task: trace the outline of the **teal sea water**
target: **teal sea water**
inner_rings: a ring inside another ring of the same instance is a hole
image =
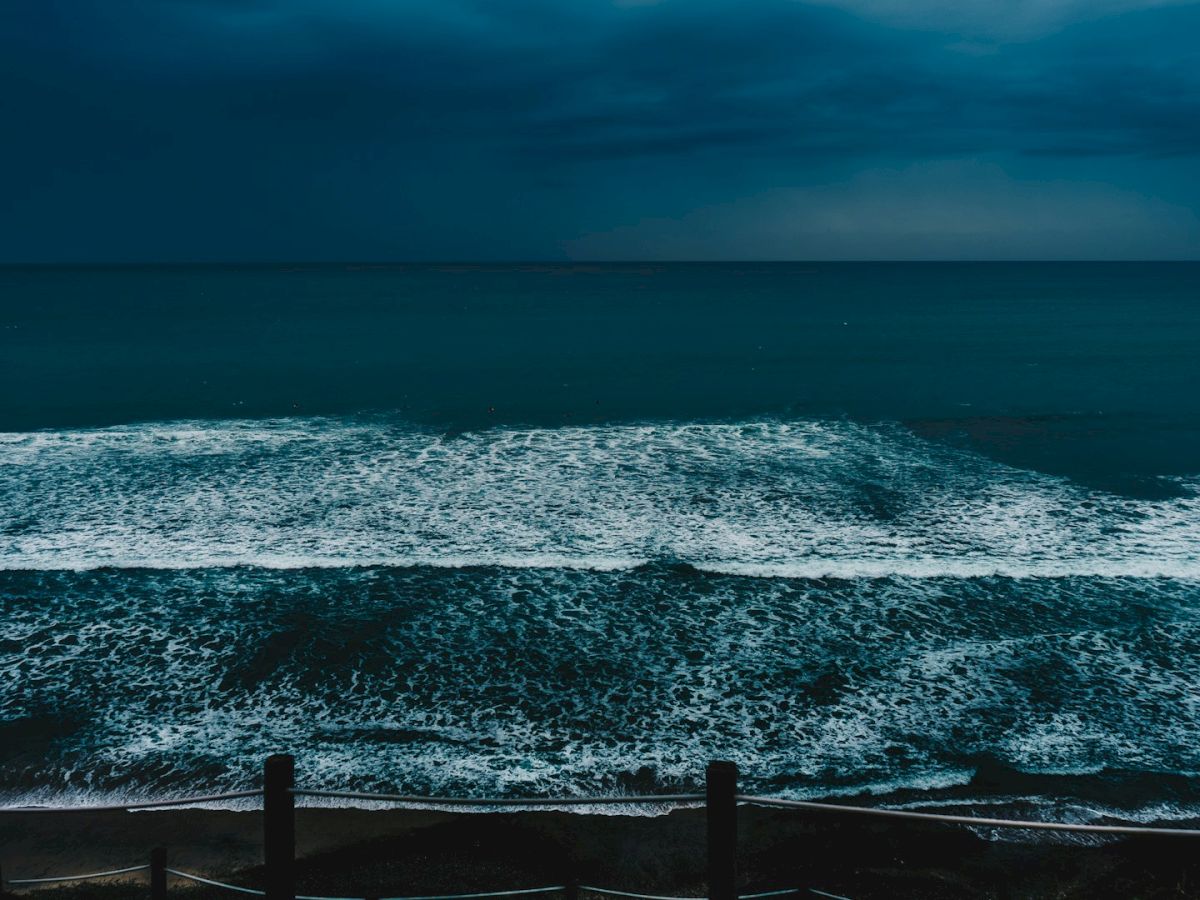
[[[62,803],[251,787],[266,753],[292,750],[306,786],[516,795],[694,787],[709,757],[737,759],[748,789],[804,798],[868,794],[874,802],[971,804],[1057,817],[1185,818],[1200,808],[1200,265],[1109,263],[294,267],[0,268],[0,797],[7,802]]]

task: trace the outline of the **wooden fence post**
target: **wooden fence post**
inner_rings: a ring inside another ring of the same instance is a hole
[[[151,850],[150,865],[150,878],[151,900],[166,900],[167,894],[166,866],[167,858],[167,850],[161,846]]]
[[[291,791],[294,785],[294,757],[288,753],[269,756],[264,764],[263,801],[264,852],[266,900],[294,900],[295,894],[295,825],[294,798]]]
[[[708,872],[708,897],[712,900],[737,900],[736,856],[737,852],[737,765],[728,761],[711,761],[706,769],[706,805]]]

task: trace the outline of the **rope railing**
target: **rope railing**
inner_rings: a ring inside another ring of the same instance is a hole
[[[1200,837],[1200,829],[1125,824],[1121,825],[1052,822],[917,811],[738,794],[736,800],[753,806],[841,813],[970,826],[1123,835],[1156,835]],[[288,792],[297,797],[350,799],[407,805],[473,807],[562,807],[600,805],[686,805],[703,803],[706,795],[698,793],[670,794],[510,798],[487,797],[473,798],[294,788]],[[85,813],[150,809],[218,802],[262,796],[263,790],[252,790],[119,804],[49,807],[34,806],[0,807],[0,813]]]
[[[164,869],[168,874],[194,882],[239,893],[261,896],[265,896],[265,891],[235,885],[207,878],[172,868]]]
[[[698,793],[659,795],[616,795],[577,797],[495,798],[443,797],[333,790],[298,789],[294,788],[289,791],[294,797],[308,797],[362,800],[402,804],[432,806],[503,807],[581,806],[590,805],[676,805],[705,802],[705,794]]]
[[[917,811],[739,794],[736,801],[754,806],[827,812],[984,827],[1125,835],[1152,835],[1200,837],[1200,829],[1125,824],[1115,825],[1040,821]],[[290,793],[297,797],[351,799],[409,805],[471,807],[560,807],[599,805],[681,805],[700,804],[705,801],[705,794],[624,795],[512,798],[485,797],[481,798],[433,796],[316,789],[291,789]],[[262,789],[119,804],[54,807],[27,806],[17,807],[0,807],[0,813],[83,813],[153,809],[216,802],[262,796]]]
[[[122,811],[161,808],[176,806],[216,802],[262,796],[262,789],[251,790],[148,801],[138,801],[130,803],[101,805],[60,807],[38,806],[0,807],[0,813],[72,813]]]
[[[636,900],[705,900],[703,898],[662,895],[645,894],[587,885],[580,885],[578,890],[602,895],[629,898]]]
[[[496,891],[435,895],[410,895],[399,897],[384,897],[377,900],[481,900],[487,898],[565,892],[569,890],[569,885],[553,885],[541,887]],[[149,870],[152,866],[146,864],[99,872],[60,876],[6,880],[7,884],[18,885],[83,881]],[[637,900],[704,900],[704,898],[646,894],[590,885],[578,885],[577,890],[603,895],[630,898]],[[224,882],[168,867],[164,871],[171,875],[201,884],[240,893],[263,896],[265,891]],[[765,898],[790,895],[803,892],[804,888],[787,888],[739,895],[736,900],[761,900]],[[296,895],[295,900],[362,900],[356,897],[335,897],[323,895]],[[809,887],[808,892],[827,897],[835,896]]]
[[[20,879],[4,879],[8,885],[26,885],[90,880],[143,871],[150,869],[150,864],[139,865],[100,872],[70,875]]]
[[[207,878],[195,874],[167,867],[165,872],[174,876],[197,883],[239,893],[260,896],[264,896],[266,892],[260,889],[249,888]],[[353,897],[344,897],[304,895],[296,895],[294,900],[363,900],[363,898]]]
[[[564,892],[568,890],[568,885],[554,885],[544,887],[475,893],[394,897],[384,897],[379,900],[471,900],[471,898],[484,898]],[[296,900],[304,900],[299,896]]]
[[[539,887],[496,891],[434,895],[409,895],[397,897],[382,897],[377,900],[482,900],[489,898],[568,892],[570,886],[563,884]],[[8,885],[25,885],[82,881],[150,870],[150,864],[145,864],[100,872],[60,876],[5,880]],[[232,884],[166,866],[165,873],[199,884],[248,895],[265,896],[264,890]],[[630,898],[634,900],[705,900],[700,898],[639,893],[591,885],[578,885],[576,890],[607,896]],[[736,900],[761,900],[765,898],[789,895],[804,892],[803,888],[787,888],[776,890],[738,895]],[[296,894],[295,900],[367,900],[367,898]],[[808,892],[827,897],[835,897],[810,887]]]
[[[151,855],[151,864],[86,874],[7,880],[8,885],[33,885],[101,878],[149,870],[152,900],[165,900],[167,875],[222,889],[277,900],[359,900],[350,898],[298,895],[295,891],[295,814],[297,798],[344,799],[429,807],[496,808],[535,808],[650,805],[665,806],[704,805],[707,824],[708,900],[761,900],[805,892],[834,900],[847,899],[815,888],[788,888],[742,895],[737,894],[737,809],[739,804],[820,813],[835,813],[982,828],[1003,828],[1126,836],[1200,837],[1200,828],[1181,828],[1131,824],[1096,824],[1024,820],[790,799],[737,793],[737,766],[730,762],[710,762],[705,777],[705,793],[647,794],[511,798],[483,797],[438,797],[424,795],[296,788],[293,756],[282,754],[267,759],[262,789],[98,806],[64,807],[2,807],[0,813],[74,813],[166,808],[262,796],[264,889],[245,887],[166,867],[166,849],[156,848]],[[474,893],[377,898],[373,900],[468,900],[561,892],[574,900],[579,891],[631,900],[699,900],[691,898],[638,893],[599,886],[574,884]]]
[[[990,827],[1068,832],[1126,835],[1153,835],[1183,837],[1200,837],[1200,829],[1175,828],[1135,825],[1109,825],[1037,821],[923,812],[875,807],[867,807],[812,801],[803,801],[738,794],[736,800],[755,806],[853,814],[897,819],[967,825],[974,827]]]
[[[481,900],[487,898],[565,892],[569,889],[567,885],[553,885],[544,887],[510,890],[440,895],[408,895],[400,897],[382,897],[377,900]],[[7,879],[6,883],[12,885],[81,881],[149,870],[150,865],[139,865],[109,871],[74,875],[24,879]],[[168,867],[165,873],[197,883],[230,891],[258,896],[264,896],[266,891],[232,884],[204,877],[199,875]],[[704,900],[704,898],[645,894],[587,885],[579,885],[577,890],[604,895],[631,898],[638,900]],[[758,900],[762,898],[788,895],[804,892],[803,888],[789,888],[780,890],[738,895],[737,900]],[[294,900],[365,900],[357,897],[335,897],[323,895],[298,895]],[[809,887],[809,892],[828,897],[834,896]]]

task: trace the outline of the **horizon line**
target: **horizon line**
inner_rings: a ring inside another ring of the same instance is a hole
[[[42,261],[0,261],[0,269],[38,268],[231,267],[339,267],[384,268],[411,266],[433,267],[496,266],[512,267],[525,266],[559,267],[689,265],[839,265],[894,264],[933,265],[958,264],[1200,264],[1200,258],[1016,258],[941,258],[921,259],[880,257],[857,259],[613,259],[579,260],[545,259],[434,259],[380,260],[360,259],[298,260],[247,260],[225,259],[202,260]]]

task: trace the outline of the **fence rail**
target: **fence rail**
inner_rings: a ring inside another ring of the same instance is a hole
[[[295,799],[307,797],[362,800],[411,806],[490,808],[571,807],[597,805],[705,806],[707,815],[708,900],[755,900],[800,893],[842,900],[848,899],[816,888],[785,888],[750,894],[737,894],[737,808],[739,804],[811,812],[869,816],[959,826],[1036,830],[1125,836],[1200,837],[1200,829],[1119,824],[1115,825],[1035,821],[926,812],[748,795],[737,792],[737,766],[731,762],[713,761],[706,767],[706,793],[535,798],[465,798],[296,788],[293,756],[281,754],[266,759],[262,789],[107,805],[71,807],[2,807],[0,814],[81,813],[163,808],[262,797],[265,884],[263,889],[237,886],[166,866],[167,850],[155,847],[147,864],[85,874],[6,879],[0,874],[0,888],[80,881],[149,872],[152,900],[166,900],[168,875],[233,892],[265,897],[269,900],[479,900],[483,898],[560,893],[573,900],[582,892],[633,900],[701,900],[631,892],[579,883],[474,893],[380,898],[319,897],[295,893]]]
[[[1103,825],[1080,823],[1047,822],[924,812],[883,808],[863,807],[812,801],[799,801],[739,794],[736,800],[752,805],[765,807],[855,814],[906,820],[967,825],[972,827],[1003,828],[1018,830],[1045,830],[1061,832],[1124,835],[1149,835],[1179,837],[1200,837],[1200,829],[1159,827],[1136,825]]]
[[[564,884],[532,888],[439,895],[410,895],[394,897],[338,897],[322,895],[297,895],[295,900],[473,900],[554,893],[575,897],[581,892],[637,900],[705,900],[705,898],[646,894],[590,885],[571,885]],[[54,882],[78,882],[157,869],[156,862],[101,872],[54,877],[10,880],[9,884],[21,885]],[[235,885],[169,867],[164,864],[161,872],[189,881],[233,892],[261,896],[266,895],[264,890]],[[808,892],[818,896],[829,897],[839,900],[849,900],[812,888],[787,888],[737,896],[736,900],[756,900]],[[154,850],[155,855],[165,860],[165,849]]]
[[[574,896],[580,892],[639,900],[704,900],[706,898],[645,894],[591,885],[567,885],[563,884],[532,888],[442,895],[409,895],[398,897],[338,897],[322,895],[297,895],[295,900],[482,900],[492,898],[558,893]],[[55,882],[77,882],[153,870],[156,866],[152,863],[101,872],[41,878],[9,880],[7,884],[22,885]],[[169,867],[163,866],[164,873],[193,882],[234,892],[264,897],[265,891],[224,882]],[[769,891],[738,895],[737,900],[759,900],[807,892],[818,896],[833,897],[837,900],[848,900],[813,888],[786,888]],[[165,857],[165,850],[154,851]]]
[[[263,796],[262,789],[147,801],[139,801],[123,804],[91,805],[64,807],[44,807],[38,806],[6,807],[0,808],[0,813],[23,813],[27,814],[42,813],[86,813],[150,809],[218,802],[229,800]]]
[[[309,797],[365,800],[409,805],[483,807],[561,807],[597,805],[679,805],[704,803],[706,794],[634,795],[622,795],[544,798],[475,798],[443,797],[331,790],[317,790],[293,788],[290,792],[294,797]]]
[[[18,879],[8,879],[7,883],[11,885],[30,885],[35,884],[90,880],[143,871],[150,869],[150,864],[145,864],[99,872],[73,875]]]

